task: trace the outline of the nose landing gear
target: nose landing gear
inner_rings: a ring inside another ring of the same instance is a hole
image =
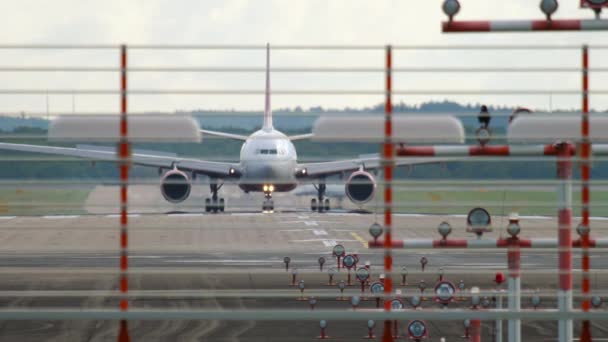
[[[265,198],[262,207],[262,211],[265,212],[273,212],[274,210],[274,202],[272,199],[272,193],[274,190],[274,186],[272,185],[263,185],[263,190]]]

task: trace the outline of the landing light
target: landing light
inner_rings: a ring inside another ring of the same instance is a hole
[[[269,185],[263,185],[263,191],[266,192],[267,192],[269,187],[267,186]]]
[[[268,191],[273,192],[274,190],[274,185],[269,185],[268,187]]]

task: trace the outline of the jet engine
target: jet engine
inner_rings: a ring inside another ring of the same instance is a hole
[[[365,171],[361,170],[352,173],[347,180],[345,186],[345,192],[349,199],[353,202],[357,204],[363,204],[368,202],[374,197],[376,189],[376,183],[373,175]]]
[[[173,169],[165,173],[161,180],[161,192],[164,198],[168,201],[172,203],[179,203],[185,200],[189,197],[191,190],[191,180],[186,173],[182,171],[177,169]]]

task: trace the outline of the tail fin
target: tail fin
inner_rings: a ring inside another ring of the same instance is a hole
[[[273,130],[272,113],[270,103],[270,74],[269,70],[270,66],[270,49],[269,44],[267,44],[266,57],[266,77],[265,100],[265,106],[264,115],[263,130]]]

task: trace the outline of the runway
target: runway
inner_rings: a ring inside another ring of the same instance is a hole
[[[369,225],[383,218],[372,213],[359,213],[348,203],[334,202],[330,213],[314,213],[307,210],[308,198],[276,193],[276,213],[260,213],[261,196],[243,194],[227,186],[222,191],[228,206],[226,213],[210,214],[201,211],[206,191],[201,187],[194,187],[191,198],[179,205],[166,204],[156,186],[138,185],[130,188],[129,225],[129,284],[132,308],[169,309],[310,309],[306,301],[297,301],[300,291],[291,285],[293,269],[297,269],[296,281],[305,280],[307,295],[318,297],[318,309],[350,309],[348,302],[335,300],[341,295],[336,285],[327,286],[329,269],[335,269],[334,283],[349,279],[346,270],[338,271],[331,250],[337,244],[343,245],[348,253],[358,254],[361,263],[369,262],[374,280],[383,272],[383,251],[367,248]],[[118,197],[117,187],[97,186],[83,204],[85,215],[0,216],[0,273],[6,281],[0,284],[0,299],[4,308],[114,309],[118,306],[119,218],[115,202]],[[318,321],[175,321],[131,322],[130,330],[133,340],[224,341],[311,341],[319,334]],[[490,249],[471,253],[455,250],[395,250],[394,283],[400,284],[402,266],[408,269],[408,286],[397,286],[406,298],[419,292],[417,285],[424,279],[430,290],[437,280],[439,268],[443,268],[446,279],[456,283],[463,279],[467,287],[476,286],[492,290],[494,272],[507,272],[505,251]],[[0,341],[60,341],[73,340],[102,341],[115,340],[118,323],[111,321],[7,321],[0,324]],[[417,238],[438,238],[437,225],[445,220],[453,226],[453,238],[473,238],[466,230],[466,215],[429,215],[417,213],[399,213],[394,215],[394,239]],[[522,252],[522,283],[525,302],[532,290],[541,289],[552,295],[557,281],[554,271],[557,264],[557,252],[552,250]],[[522,237],[556,237],[557,222],[553,217],[521,217]],[[357,340],[367,333],[366,322],[331,321],[327,333],[336,340],[347,341]],[[431,341],[445,336],[449,340],[463,334],[462,322],[429,322]],[[553,339],[556,325],[551,322],[526,322],[524,329],[529,341]],[[597,289],[606,279],[605,250],[593,250],[592,261],[595,270],[591,285]],[[507,217],[493,216],[494,230],[485,236],[493,238],[504,236]],[[608,219],[598,217],[591,222],[595,233],[601,235],[608,230]],[[361,293],[358,285],[345,289],[344,297]],[[484,322],[484,335],[489,338],[493,322]],[[374,299],[361,303],[361,309],[374,309]],[[423,272],[419,263],[423,255],[430,261]],[[604,325],[596,325],[596,334],[608,334]],[[288,255],[292,261],[287,272],[282,259]],[[323,271],[319,270],[318,257],[327,259]],[[548,297],[542,304],[550,307],[556,303]],[[423,307],[436,308],[435,304],[426,301]],[[575,270],[580,264],[580,258],[574,257]],[[452,307],[462,307],[466,303],[454,303]],[[407,322],[400,322],[400,330],[404,329]],[[575,286],[580,283],[575,274]]]
[[[327,286],[328,278],[327,269],[337,267],[330,251],[335,244],[343,244],[348,253],[358,253],[361,263],[369,260],[374,279],[382,272],[382,251],[368,249],[364,242],[369,239],[368,227],[377,219],[374,214],[350,213],[346,210],[325,214],[312,213],[301,210],[272,213],[239,211],[207,215],[199,212],[152,214],[143,212],[131,214],[129,225],[131,308],[246,309],[290,309],[310,310],[306,301],[297,301],[300,292],[290,285],[292,268],[298,268],[297,280],[304,279],[307,287],[305,294],[314,293],[318,298],[317,309],[351,309],[347,301],[336,301],[340,294],[336,286]],[[113,213],[27,217],[1,217],[0,223],[0,272],[4,280],[0,286],[0,298],[3,308],[116,308],[118,271],[118,217]],[[161,341],[311,341],[319,334],[318,322],[220,321],[154,321],[130,323],[132,340]],[[443,266],[446,278],[456,283],[463,279],[468,287],[477,286],[491,290],[494,271],[506,271],[505,251],[485,250],[468,253],[460,251],[412,251],[396,250],[394,283],[401,282],[400,270],[404,265],[408,270],[408,286],[398,286],[407,298],[417,292],[420,280],[425,280],[430,289],[437,280],[439,268]],[[109,321],[7,321],[0,323],[0,341],[114,341],[117,331],[117,322]],[[399,214],[394,217],[395,239],[438,237],[436,226],[445,219],[454,227],[453,237],[471,237],[465,230],[465,218],[461,215],[442,216]],[[555,289],[557,278],[553,270],[557,263],[557,251],[525,251],[522,256],[522,286],[526,291]],[[330,321],[327,334],[340,341],[359,340],[367,333],[366,322]],[[556,235],[556,221],[551,217],[522,218],[523,237],[551,237]],[[550,341],[555,335],[555,324],[550,322],[524,322],[526,341]],[[451,340],[463,333],[462,322],[429,322],[431,341],[446,337]],[[605,250],[592,251],[594,272],[592,287],[596,289],[607,280]],[[494,217],[495,229],[488,237],[504,236],[505,217]],[[599,218],[593,221],[594,230],[600,233],[608,228],[608,221]],[[594,336],[608,335],[607,324],[594,325]],[[359,285],[346,288],[345,297],[360,293]],[[361,303],[361,309],[373,309],[376,301],[372,299]],[[492,322],[484,322],[484,336],[490,339]],[[334,276],[334,283],[348,278],[343,269]],[[430,261],[423,273],[419,260],[423,255]],[[321,255],[327,260],[321,273],[317,260]],[[286,273],[283,259],[291,256],[290,270]],[[542,306],[550,307],[556,303],[547,297]],[[426,301],[423,307],[436,308],[435,304]],[[575,269],[581,264],[577,256],[574,261]],[[452,307],[462,307],[466,303],[455,303]],[[400,322],[400,330],[404,329],[407,322]],[[529,305],[525,293],[523,306]],[[575,275],[575,286],[580,283]]]

